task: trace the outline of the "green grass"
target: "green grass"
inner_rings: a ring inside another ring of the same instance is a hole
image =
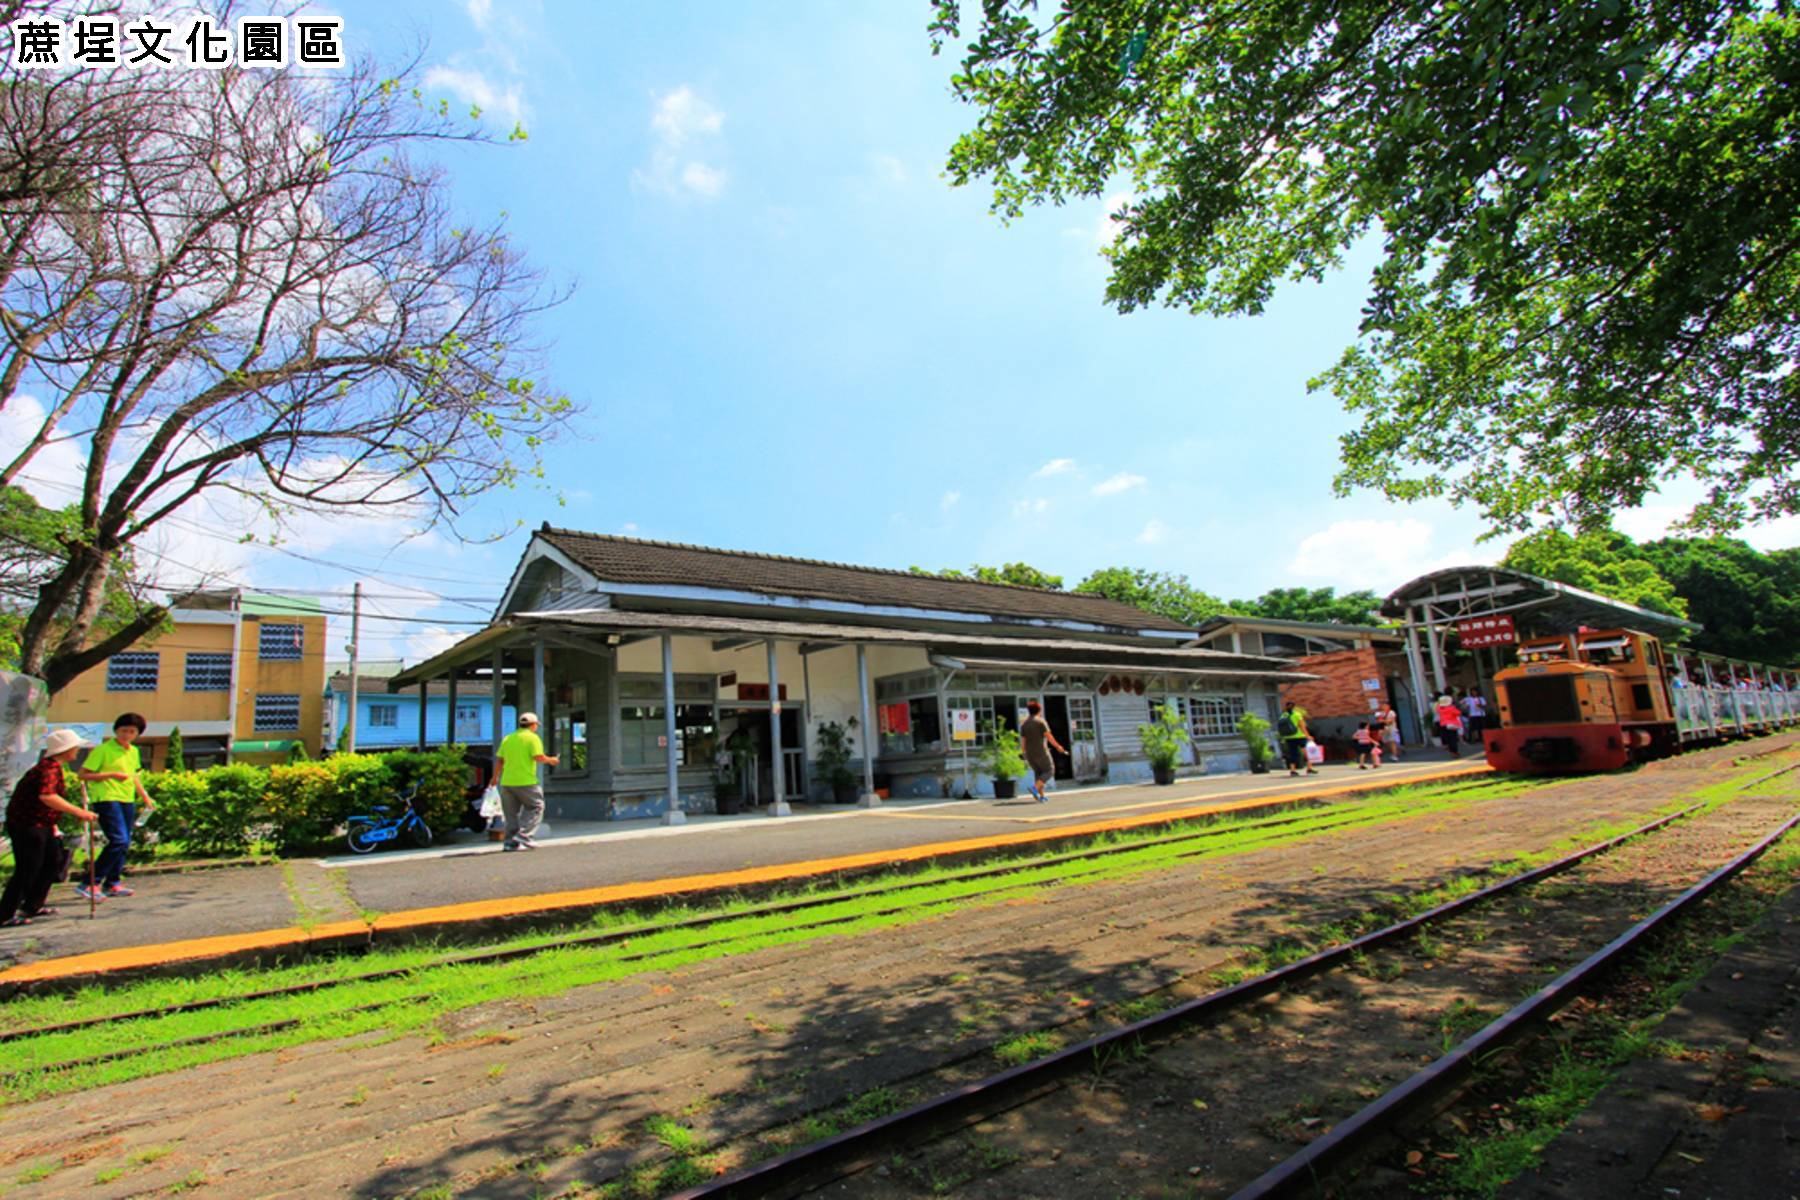
[[[430,1030],[440,1017],[502,994],[529,998],[778,946],[895,927],[1070,884],[1123,878],[1189,861],[1244,853],[1341,829],[1405,820],[1518,790],[1516,781],[1484,781],[1386,792],[1372,801],[1222,824],[1200,842],[1162,843],[1162,834],[1100,838],[1102,844],[1123,846],[1122,852],[1098,860],[1020,864],[1004,876],[968,879],[966,869],[935,868],[888,877],[888,882],[922,883],[896,896],[885,896],[879,885],[866,885],[805,913],[760,912],[769,902],[729,901],[705,908],[674,910],[626,944],[557,948],[555,931],[501,944],[547,947],[531,957],[497,963],[444,966],[442,947],[423,946],[260,971],[229,971],[199,979],[149,981],[112,991],[90,989],[65,997],[27,997],[9,1005],[0,1028],[141,1008],[153,1009],[188,1000],[411,965],[411,973],[384,980],[348,983],[334,990],[328,1006],[307,994],[243,1001],[194,1013],[176,1013],[33,1038],[9,1045],[8,1072],[0,1096],[19,1101],[298,1044],[369,1033],[394,1037]],[[606,913],[581,928],[583,932],[635,924],[636,915]],[[669,929],[667,921],[704,912],[721,920],[703,928]],[[126,1055],[110,1062],[66,1069],[59,1064],[103,1054]],[[202,1044],[170,1044],[221,1033],[232,1037]],[[291,1028],[255,1032],[255,1025],[292,1020]]]
[[[1008,1066],[1017,1066],[1046,1056],[1061,1048],[1062,1041],[1059,1035],[1050,1031],[1036,1031],[1015,1036],[999,1043],[993,1048],[993,1055],[1001,1063]]]

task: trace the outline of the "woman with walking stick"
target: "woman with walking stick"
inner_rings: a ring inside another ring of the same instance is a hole
[[[40,760],[20,778],[7,807],[5,824],[14,852],[14,872],[0,896],[0,927],[28,925],[34,917],[54,915],[53,910],[43,909],[28,913],[21,911],[30,898],[44,893],[40,886],[41,875],[52,867],[56,850],[54,828],[62,815],[73,815],[87,823],[91,862],[91,833],[96,814],[67,800],[64,768],[83,746],[81,736],[69,729],[51,732]]]

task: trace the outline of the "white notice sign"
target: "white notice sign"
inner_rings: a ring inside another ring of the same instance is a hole
[[[964,708],[951,710],[951,733],[953,742],[975,741],[977,735],[974,710]]]
[[[1373,692],[1381,690],[1382,682],[1379,678],[1366,678],[1362,680],[1362,690]]]

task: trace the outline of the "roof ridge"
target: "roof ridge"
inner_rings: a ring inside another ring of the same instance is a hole
[[[1099,593],[1084,593],[1064,588],[1048,588],[924,572],[786,555],[619,535],[601,534],[552,526],[546,521],[537,532],[572,536],[598,540],[729,555],[734,557],[826,567],[911,578],[929,578],[951,583],[962,583],[1036,594],[1062,596],[1079,596],[1119,603]]]

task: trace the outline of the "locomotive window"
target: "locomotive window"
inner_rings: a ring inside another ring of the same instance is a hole
[[[1643,683],[1632,684],[1633,705],[1639,710],[1652,708],[1651,690],[1648,685]]]

